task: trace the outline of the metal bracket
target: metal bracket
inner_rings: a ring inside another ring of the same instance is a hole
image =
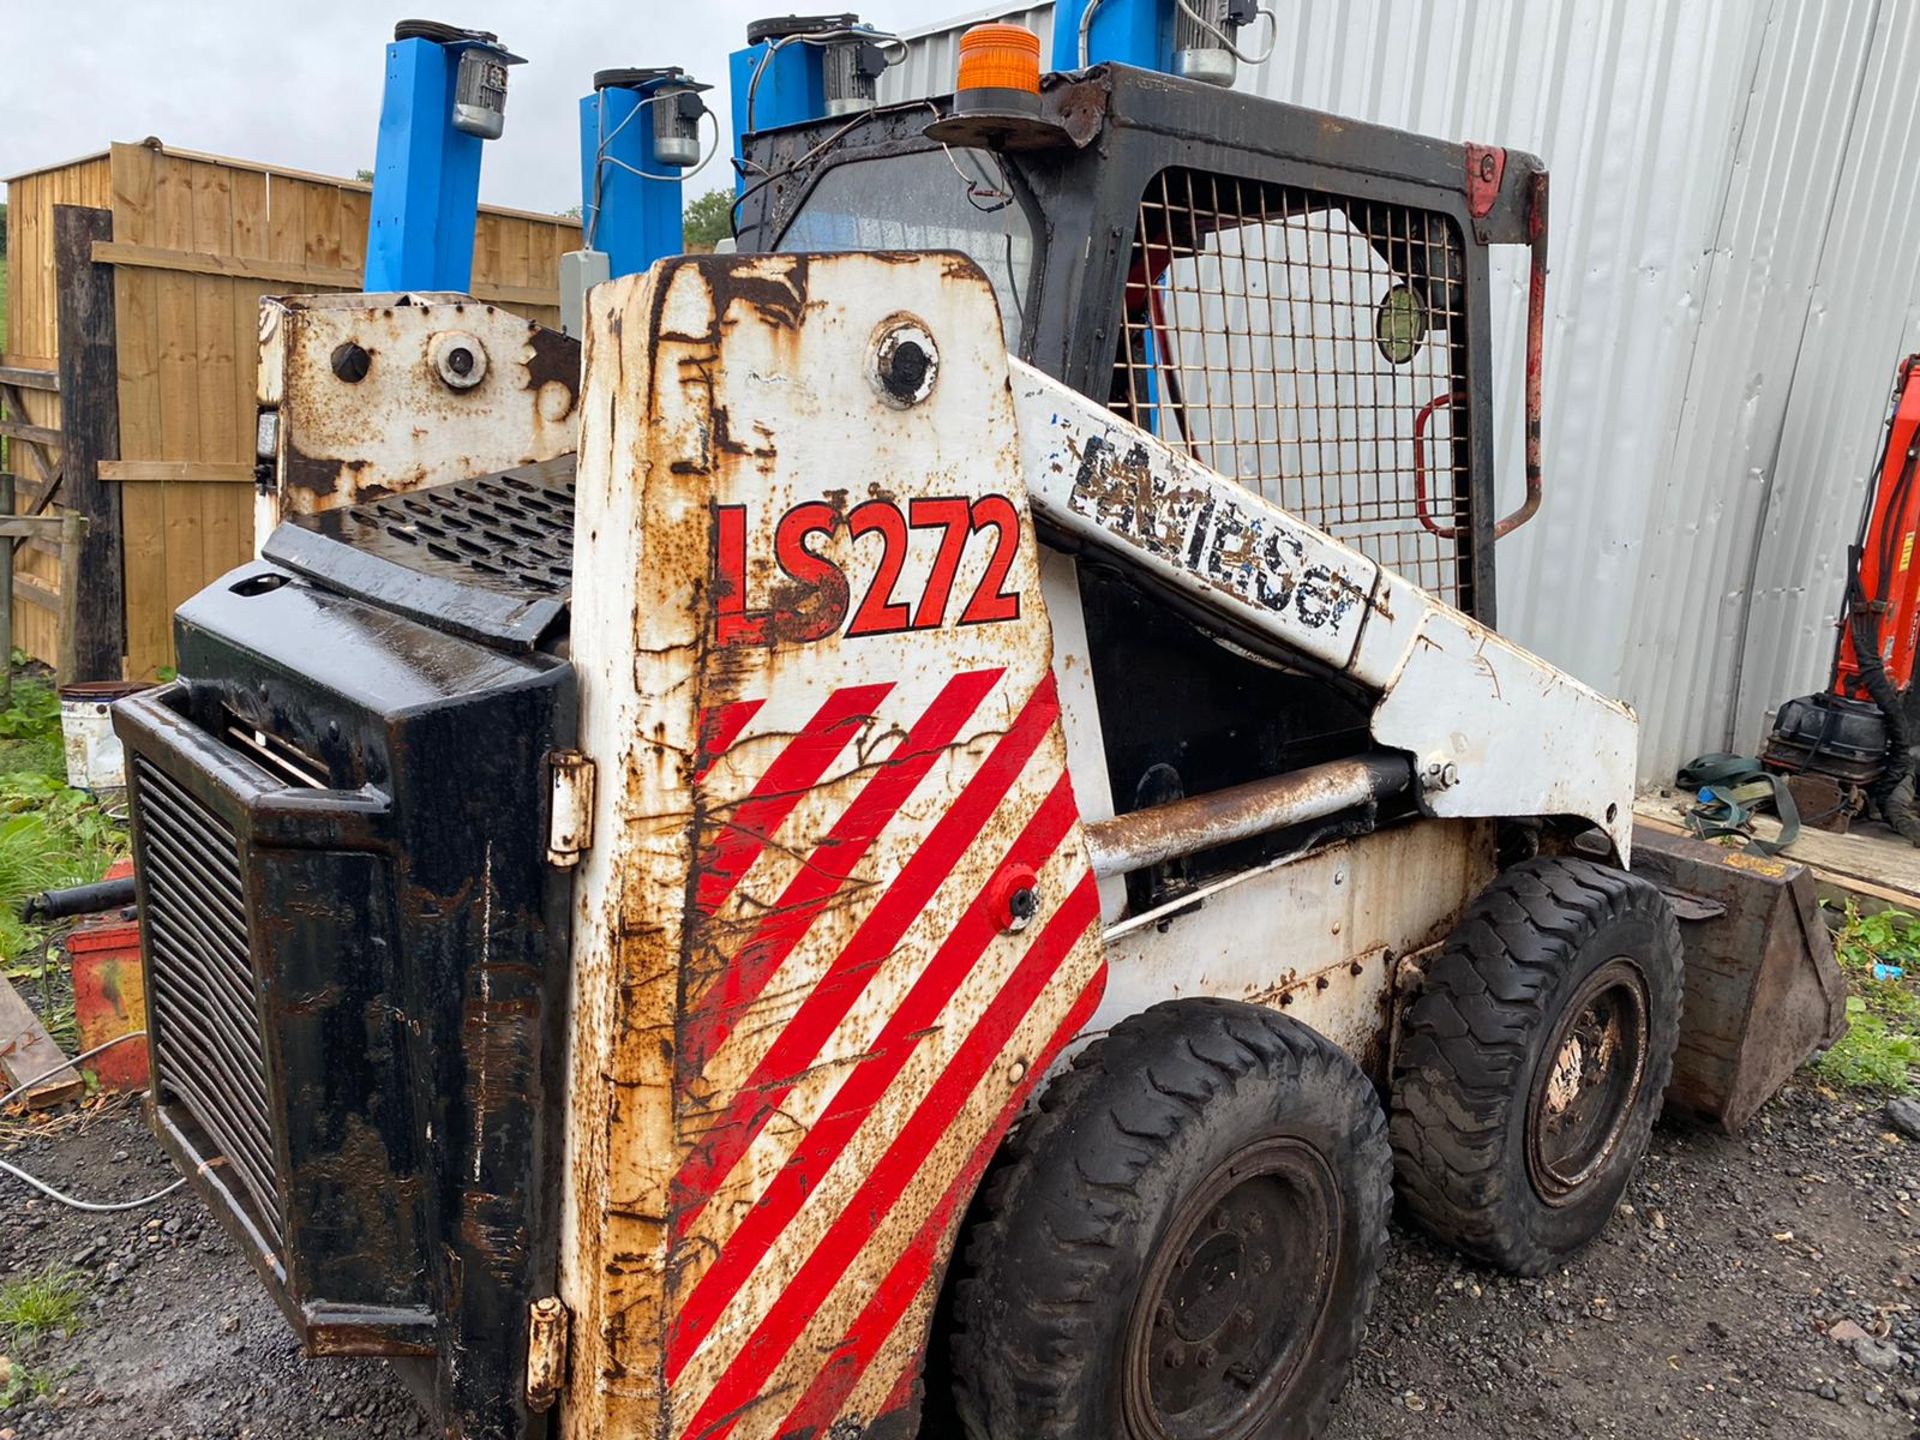
[[[1505,148],[1485,146],[1469,142],[1464,145],[1465,157],[1466,191],[1469,214],[1476,219],[1483,219],[1490,213],[1499,195],[1504,176],[1506,153]]]
[[[554,1404],[565,1382],[570,1322],[570,1314],[559,1298],[550,1296],[534,1301],[529,1308],[528,1352],[526,1394],[527,1407],[534,1412],[544,1412]]]
[[[597,775],[594,762],[579,751],[563,750],[550,754],[551,796],[548,859],[555,867],[570,868],[591,848],[593,839],[593,817]]]

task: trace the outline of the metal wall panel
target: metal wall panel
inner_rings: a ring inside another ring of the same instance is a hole
[[[879,96],[883,104],[952,92],[957,63],[957,44],[960,34],[972,25],[989,21],[1005,21],[1025,26],[1040,35],[1043,65],[1050,54],[1053,5],[1050,0],[1043,4],[991,6],[970,11],[938,24],[898,32],[909,48],[905,63],[890,68],[879,81]],[[882,12],[876,8],[871,17],[874,23],[883,25]]]
[[[1756,547],[1749,616],[1735,696],[1735,738],[1742,746],[1754,745],[1779,701],[1823,685],[1831,663],[1845,575],[1845,550],[1855,536],[1870,475],[1878,458],[1886,403],[1897,358],[1920,350],[1920,233],[1911,222],[1920,211],[1920,87],[1914,86],[1911,59],[1920,52],[1920,6],[1882,2],[1868,56],[1849,146],[1829,214],[1816,283],[1810,296],[1789,409],[1772,470],[1772,497]]]
[[[1841,575],[1895,359],[1920,341],[1920,236],[1900,222],[1920,197],[1920,91],[1901,85],[1900,58],[1920,51],[1920,8],[1874,0],[1541,0],[1521,6],[1498,0],[1272,0],[1280,21],[1272,60],[1241,75],[1240,89],[1411,130],[1532,150],[1552,167],[1554,195],[1545,421],[1546,509],[1503,545],[1499,556],[1501,629],[1642,712],[1642,779],[1662,780],[1696,751],[1756,744],[1765,713],[1780,700],[1823,683]],[[1505,510],[1521,490],[1525,256],[1498,257],[1494,305],[1498,392],[1511,398],[1496,457]],[[893,99],[950,89],[957,33],[982,18],[1017,18],[1049,38],[1051,7],[990,9],[911,36],[911,60],[887,79]]]

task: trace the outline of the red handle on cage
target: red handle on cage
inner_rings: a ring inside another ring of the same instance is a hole
[[[1525,384],[1525,494],[1522,506],[1496,523],[1493,533],[1495,541],[1506,536],[1535,516],[1543,499],[1541,447],[1542,377],[1547,261],[1547,176],[1543,171],[1533,176],[1529,218],[1531,252]],[[1452,404],[1451,392],[1438,395],[1416,415],[1413,435],[1416,514],[1422,526],[1439,539],[1456,539],[1465,527],[1437,525],[1429,512],[1426,492],[1425,431],[1435,410]]]
[[[1452,405],[1451,391],[1443,391],[1430,400],[1416,415],[1413,430],[1414,480],[1416,515],[1423,527],[1438,538],[1455,540],[1461,532],[1461,526],[1439,526],[1431,516],[1428,505],[1425,456],[1425,431],[1433,415],[1438,409]]]
[[[1547,270],[1548,223],[1548,174],[1542,170],[1532,177],[1529,211],[1530,267],[1525,390],[1525,497],[1521,507],[1495,524],[1494,539],[1503,538],[1532,518],[1539,511],[1543,494],[1541,440],[1543,352]]]

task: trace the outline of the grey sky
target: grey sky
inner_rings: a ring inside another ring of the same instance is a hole
[[[852,8],[876,25],[903,30],[979,9],[984,0],[628,0],[339,0],[308,5],[231,0],[0,0],[0,31],[8,58],[0,84],[0,175],[11,175],[151,135],[173,146],[345,176],[373,165],[384,47],[396,20],[416,15],[495,32],[530,63],[514,70],[505,136],[487,147],[481,194],[490,202],[552,212],[579,202],[576,103],[600,68],[677,64],[717,87],[708,101],[723,119],[727,116],[726,59],[756,17]],[[692,193],[728,183],[723,158],[693,183]]]

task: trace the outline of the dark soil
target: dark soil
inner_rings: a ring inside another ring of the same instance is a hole
[[[1366,1349],[1327,1440],[1384,1440],[1388,1437],[1631,1437],[1635,1440],[1776,1436],[1799,1440],[1920,1438],[1920,1173],[1920,1148],[1887,1133],[1876,1107],[1793,1087],[1739,1140],[1663,1125],[1622,1209],[1599,1242],[1564,1270],[1540,1281],[1498,1277],[1398,1228]],[[355,1440],[426,1433],[404,1389],[380,1362],[303,1360],[285,1322],[235,1248],[185,1192],[133,1214],[94,1216],[67,1211],[0,1176],[0,1282],[57,1261],[79,1266],[93,1287],[80,1331],[13,1359],[55,1379],[52,1392],[0,1413],[0,1440],[52,1437],[172,1440]],[[94,1198],[144,1194],[173,1177],[131,1110],[1,1150],[10,1160]]]

